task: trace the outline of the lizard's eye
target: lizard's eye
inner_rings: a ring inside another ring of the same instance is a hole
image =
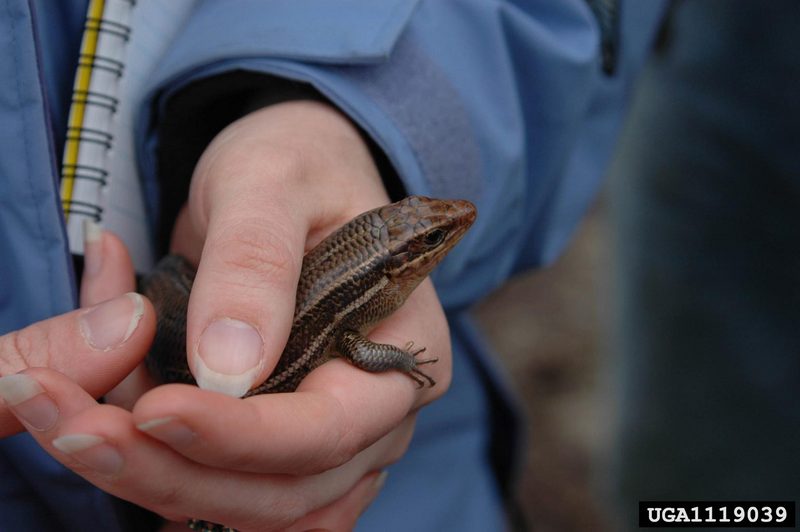
[[[442,243],[447,233],[442,229],[435,229],[428,233],[424,237],[424,242],[426,246],[433,247],[437,246]]]

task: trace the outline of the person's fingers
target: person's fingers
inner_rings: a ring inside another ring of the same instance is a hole
[[[308,376],[294,394],[269,394],[241,400],[223,397],[186,386],[167,386],[150,391],[139,400],[134,409],[134,419],[139,427],[193,460],[206,464],[246,471],[303,474],[325,471],[345,462],[387,434],[419,406],[443,394],[448,387],[451,361],[447,326],[430,281],[422,284],[406,305],[370,335],[374,340],[402,346],[410,340],[427,347],[425,356],[438,357],[438,363],[421,366],[438,382],[434,387],[421,389],[407,376],[395,371],[378,374],[369,373],[341,360],[334,360],[318,368]]]
[[[155,316],[151,304],[140,295],[129,293],[89,308],[75,311],[31,325],[0,337],[0,376],[9,376],[31,367],[49,367],[66,374],[96,398],[114,386],[140,362],[152,339],[155,328]],[[16,387],[12,378],[1,391],[4,403],[0,408],[0,436],[17,432],[20,428],[7,411],[9,405],[23,407],[31,390],[22,383]]]
[[[84,224],[85,247],[84,256],[84,267],[81,284],[80,303],[82,307],[87,307],[118,296],[125,293],[135,291],[135,275],[132,262],[125,246],[119,238],[112,233],[103,230],[99,225],[87,220]]]
[[[32,423],[27,410],[14,407],[15,412],[44,449],[67,466],[103,490],[176,520],[192,517],[218,522],[244,530],[283,530],[299,519],[341,498],[352,489],[367,472],[386,466],[386,446],[395,445],[394,440],[381,441],[342,467],[315,476],[256,475],[209,468],[185,459],[167,447],[139,432],[133,425],[130,413],[109,405],[99,405],[76,384],[61,374],[45,368],[36,368],[0,379],[0,390],[4,390],[9,379],[25,383],[27,389],[36,391],[27,401],[36,401],[39,412],[50,407],[51,419],[47,427],[39,427]]]
[[[347,190],[331,186],[329,181],[344,182],[332,165],[325,167],[320,163],[329,147],[307,140],[314,135],[297,135],[310,114],[316,118],[316,136],[344,145],[342,137],[360,144],[363,158],[371,162],[368,151],[352,125],[340,115],[319,104],[306,102],[299,104],[274,106],[265,111],[255,113],[231,125],[214,140],[201,157],[192,180],[189,207],[193,233],[204,235],[202,252],[189,303],[187,326],[187,346],[189,365],[200,387],[239,397],[257,383],[263,381],[275,365],[288,337],[293,314],[297,284],[307,240],[334,218],[341,224],[352,216],[387,201],[373,164],[369,179],[376,180],[375,190],[363,187],[359,201],[350,206],[345,202],[350,196]],[[358,177],[349,174],[350,181],[358,182]],[[295,113],[297,106],[307,112]],[[343,149],[342,160],[350,153]],[[328,232],[336,227],[327,225]]]
[[[187,330],[190,368],[200,387],[238,397],[266,377],[274,366],[288,336],[294,309],[295,293],[300,270],[306,227],[281,205],[270,204],[266,200],[259,205],[249,205],[250,198],[236,197],[230,203],[219,201],[218,206],[210,218],[202,257],[190,297]],[[265,211],[276,217],[264,216]]]
[[[185,257],[192,264],[196,267],[199,264],[203,246],[203,235],[199,234],[192,222],[188,207],[186,204],[181,208],[174,224],[170,240],[170,253],[179,255]]]
[[[85,248],[84,253],[84,267],[81,284],[80,303],[82,307],[87,307],[135,290],[135,274],[132,262],[124,243],[114,234],[103,230],[99,225],[87,220],[84,225]],[[137,366],[115,387],[104,395],[107,402],[130,410],[138,397],[155,385],[143,363]]]
[[[360,379],[342,364],[339,374],[354,378],[352,386],[366,385],[358,394],[347,394],[343,399],[331,396],[329,390],[301,391],[290,394],[275,394],[239,400],[231,398],[223,399],[206,391],[181,385],[161,387],[146,394],[134,407],[134,418],[139,429],[197,462],[227,469],[260,473],[313,474],[328,470],[345,463],[393,430],[397,430],[397,447],[386,460],[390,462],[399,458],[413,432],[414,416],[407,416],[407,409],[392,407],[376,422],[380,408],[392,401],[384,399],[369,401],[376,385],[368,377]],[[175,402],[166,409],[158,405],[164,400]]]
[[[364,476],[345,496],[335,502],[308,515],[288,528],[285,532],[341,531],[353,529],[357,520],[379,493],[387,478],[387,472],[374,472]]]

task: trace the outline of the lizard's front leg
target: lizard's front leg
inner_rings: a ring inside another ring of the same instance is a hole
[[[435,385],[435,381],[429,376],[418,369],[420,365],[438,362],[438,358],[433,358],[420,360],[415,357],[425,351],[424,347],[414,350],[411,342],[403,349],[393,345],[373,342],[357,332],[353,331],[343,331],[336,340],[335,346],[340,355],[348,359],[358,368],[372,372],[383,372],[393,370],[397,370],[405,373],[421,387],[427,382],[429,386]]]

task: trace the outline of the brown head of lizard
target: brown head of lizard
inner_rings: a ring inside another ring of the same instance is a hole
[[[395,205],[394,209],[383,208],[378,212],[386,215],[385,224],[389,257],[385,265],[385,274],[391,283],[405,298],[433,270],[464,235],[476,218],[476,209],[471,202],[464,200],[440,200],[417,196],[412,196]]]

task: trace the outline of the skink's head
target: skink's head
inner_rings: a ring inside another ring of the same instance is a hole
[[[396,284],[409,291],[425,278],[465,234],[476,218],[476,208],[471,202],[464,200],[441,200],[418,196],[411,196],[401,201],[380,209],[379,214],[384,221],[388,237],[388,248],[390,256],[386,265],[386,275]]]

